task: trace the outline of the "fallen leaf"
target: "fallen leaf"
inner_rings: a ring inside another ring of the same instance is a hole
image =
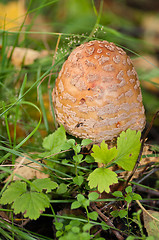
[[[10,30],[14,31],[18,30],[24,19],[26,11],[25,8],[25,1],[20,1],[21,0],[17,1],[13,1],[6,4],[4,4],[0,3],[0,29]]]
[[[48,55],[50,53],[46,50],[44,50],[40,52],[32,49],[27,48],[23,48],[15,47],[15,48],[11,57],[11,61],[14,66],[19,67],[23,64],[25,66],[33,64],[36,59],[42,58]],[[11,54],[12,50],[13,47],[11,45],[7,50],[7,57],[9,58]]]
[[[29,179],[37,178],[41,179],[44,178],[48,178],[49,176],[48,174],[44,173],[44,169],[41,165],[37,163],[32,161],[31,157],[28,155],[24,154],[23,157],[21,156],[16,159],[15,164],[13,171],[13,173],[4,181],[6,182],[11,179],[10,178],[14,181],[16,180],[20,180],[22,179],[15,175],[16,173],[24,178]],[[38,161],[38,159],[35,160]]]
[[[144,227],[145,227],[148,234],[148,236],[152,236],[157,238],[155,239],[159,239],[159,212],[151,210],[147,210],[148,214],[144,211],[143,213]],[[154,218],[158,219],[158,221],[154,219]]]

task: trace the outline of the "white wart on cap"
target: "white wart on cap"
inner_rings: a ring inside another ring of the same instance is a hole
[[[95,142],[100,142],[103,140],[111,140],[119,135],[123,131],[129,128],[142,131],[145,125],[145,119],[144,108],[142,102],[142,97],[138,77],[131,60],[124,50],[118,47],[114,43],[110,43],[106,41],[99,41],[95,40],[83,44],[73,50],[73,51],[63,65],[56,82],[53,94],[53,100],[57,123],[64,125],[65,128],[68,133],[80,138],[87,138],[91,139]]]

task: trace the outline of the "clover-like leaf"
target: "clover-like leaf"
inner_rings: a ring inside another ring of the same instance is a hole
[[[118,153],[115,162],[117,164],[125,170],[129,171],[133,170],[134,167],[140,150],[141,144],[140,140],[141,134],[141,132],[137,132],[134,130],[129,129],[125,132],[123,131],[120,135],[117,140],[117,149]]]
[[[31,219],[36,219],[40,216],[41,212],[45,210],[45,208],[49,207],[49,199],[45,194],[37,192],[27,192],[16,198],[16,199],[13,204],[12,207],[14,209],[14,213],[17,214],[21,212],[22,213],[24,213],[24,217],[28,217]]]
[[[74,201],[71,205],[71,209],[76,209],[80,207],[81,207],[81,203],[78,201]]]
[[[91,212],[86,215],[91,219],[96,221],[98,217],[98,213],[95,211]]]
[[[118,183],[118,181],[117,174],[109,169],[107,168],[97,168],[89,175],[88,180],[89,181],[88,185],[92,188],[98,187],[98,190],[101,194],[104,191],[108,193],[110,192],[110,185],[115,184],[113,183]]]
[[[105,164],[105,165],[112,161],[117,155],[117,149],[114,147],[110,149],[108,149],[108,145],[106,144],[104,140],[103,140],[100,146],[100,147],[97,145],[93,145],[92,151],[94,152],[90,155],[94,157],[95,161],[96,162]]]

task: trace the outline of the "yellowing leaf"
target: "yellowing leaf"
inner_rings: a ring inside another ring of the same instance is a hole
[[[0,28],[3,29],[5,25],[5,30],[18,30],[24,19],[25,15],[25,8],[24,3],[26,2],[18,0],[20,1],[12,1],[6,4],[4,4],[0,3]]]
[[[110,169],[101,167],[102,168],[97,168],[89,175],[88,180],[89,181],[88,185],[92,188],[98,187],[98,190],[101,194],[104,191],[108,193],[110,192],[110,185],[115,184],[113,183],[118,183],[117,175],[116,173],[111,171]]]
[[[95,162],[102,163],[106,165],[107,164],[113,160],[117,155],[117,149],[114,147],[110,149],[108,149],[108,145],[106,144],[104,140],[103,140],[100,146],[100,147],[97,145],[93,145],[92,151],[95,152],[90,155],[93,156],[95,160]]]

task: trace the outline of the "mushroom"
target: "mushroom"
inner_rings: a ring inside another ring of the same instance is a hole
[[[74,49],[63,65],[61,70],[56,80],[55,87],[53,91],[53,100],[56,118],[57,122],[63,125],[68,133],[80,138],[89,138],[94,142],[109,141],[116,137],[123,131],[129,128],[142,131],[145,125],[145,116],[139,80],[131,60],[124,50],[113,43],[110,43],[106,41],[99,41],[95,40],[82,44]]]

